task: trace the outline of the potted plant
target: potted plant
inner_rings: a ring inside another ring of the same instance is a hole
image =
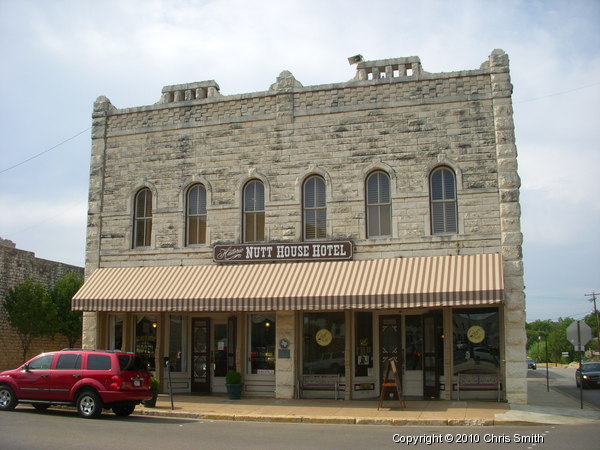
[[[150,400],[146,400],[142,402],[143,406],[148,407],[155,407],[158,395],[159,389],[159,380],[154,377],[151,377],[151,384],[150,389],[152,393],[152,397]]]
[[[225,379],[228,394],[228,398],[232,400],[237,400],[241,399],[241,395],[243,386],[241,373],[233,370],[227,372]]]

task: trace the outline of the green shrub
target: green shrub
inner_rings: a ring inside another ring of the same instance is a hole
[[[241,384],[242,380],[242,376],[241,373],[236,371],[231,370],[227,372],[225,382],[226,380],[226,384]]]

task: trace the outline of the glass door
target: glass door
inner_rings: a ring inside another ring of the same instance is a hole
[[[199,393],[209,393],[211,390],[211,375],[210,352],[211,347],[210,332],[211,323],[209,318],[192,318],[192,368],[191,391]]]
[[[441,340],[441,315],[423,315],[423,396],[435,398],[439,397],[439,379],[442,354],[440,342]]]
[[[388,359],[394,358],[397,362],[398,371],[401,377],[403,373],[402,362],[401,315],[386,315],[379,317],[379,358],[380,386],[381,386]],[[397,398],[397,394],[393,392],[394,397]]]
[[[404,395],[421,397],[423,394],[423,317],[420,313],[419,315],[404,315],[405,350],[404,373]]]
[[[228,327],[227,323],[213,323],[213,348],[212,359],[213,363],[212,384],[212,392],[226,392],[225,381],[225,377],[228,370],[228,349],[229,345],[228,338]]]

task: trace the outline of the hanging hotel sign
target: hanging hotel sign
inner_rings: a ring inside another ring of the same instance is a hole
[[[247,244],[225,245],[215,245],[213,252],[213,261],[223,263],[246,262],[279,261],[307,261],[324,260],[328,261],[339,260],[351,260],[353,256],[353,247],[351,241],[337,241],[333,242],[311,242],[289,243],[267,243]]]

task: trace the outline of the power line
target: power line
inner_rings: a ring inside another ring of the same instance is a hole
[[[537,321],[544,322],[550,321],[552,322],[556,322],[561,319],[565,319],[570,318],[576,320],[577,320],[576,317],[581,317],[586,316],[591,314],[593,313],[588,312],[585,312],[581,313],[577,313],[569,315],[556,317],[557,318],[543,319],[537,319],[531,322],[526,323],[530,324]]]
[[[89,127],[84,130],[69,138],[35,155],[14,165],[4,169],[0,170],[0,174],[1,174],[22,165],[44,154],[49,152],[62,145],[72,140],[91,129],[91,127]]]
[[[551,97],[562,95],[580,90],[600,85],[600,82],[596,82],[588,85],[586,85],[569,90],[556,93],[550,94],[540,97],[529,99],[519,101],[513,103],[518,104],[535,101]]]

